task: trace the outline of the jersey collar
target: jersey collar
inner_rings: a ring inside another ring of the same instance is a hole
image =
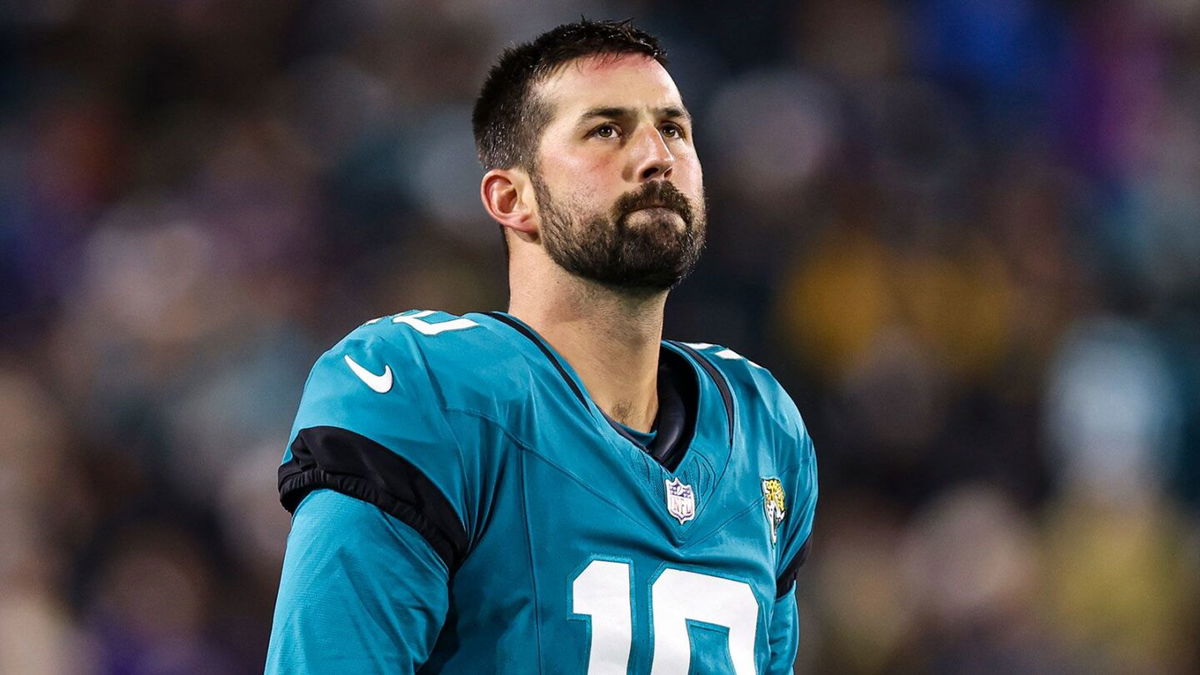
[[[698,368],[693,366],[686,354],[691,353],[700,368],[712,376],[711,366],[692,350],[682,347],[677,343],[664,342],[660,349],[658,387],[659,405],[656,436],[649,446],[644,446],[619,423],[611,418],[592,401],[571,366],[532,328],[512,315],[501,312],[488,312],[486,315],[508,326],[536,346],[553,366],[583,406],[603,418],[614,431],[645,451],[669,471],[674,471],[682,461],[696,433],[698,412],[700,405],[700,389]],[[715,374],[724,400],[729,389],[719,374]],[[726,399],[727,412],[732,410]]]

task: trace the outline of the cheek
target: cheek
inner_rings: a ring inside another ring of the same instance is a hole
[[[588,155],[572,159],[574,173],[569,175],[574,175],[578,183],[598,187],[603,185],[614,177],[620,177],[621,166],[613,157],[600,154]]]
[[[555,194],[568,195],[578,203],[587,204],[603,198],[606,193],[611,191],[615,169],[610,159],[596,156],[568,156],[559,158],[547,165],[544,173],[555,178],[549,181],[552,186],[557,188]]]
[[[693,156],[687,160],[677,163],[677,169],[684,169],[680,171],[677,170],[675,182],[680,189],[695,197],[702,197],[704,192],[703,187],[703,177],[701,165],[697,159]]]

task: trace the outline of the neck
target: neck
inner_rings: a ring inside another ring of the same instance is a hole
[[[582,380],[593,401],[610,417],[636,430],[650,431],[658,412],[657,373],[666,291],[641,294],[625,293],[573,277],[566,277],[519,292],[521,285],[514,283],[509,312],[532,327],[567,360]]]

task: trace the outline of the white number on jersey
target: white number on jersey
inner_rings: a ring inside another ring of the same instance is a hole
[[[433,336],[444,332],[461,330],[478,326],[477,322],[463,317],[459,317],[451,320],[438,323],[430,323],[422,319],[433,314],[433,310],[423,310],[408,314],[398,315],[392,318],[392,324],[398,324],[402,323],[408,325],[424,335]],[[377,323],[387,317],[380,317],[366,322],[365,326]]]
[[[754,647],[759,611],[758,603],[750,586],[744,582],[668,567],[651,585],[651,607],[654,647],[651,675],[686,675],[690,669],[691,649],[687,620],[714,624],[728,629],[728,649],[736,675],[752,675],[756,673]],[[632,640],[631,567],[629,563],[594,559],[575,579],[572,585],[573,599],[572,611],[590,616],[591,622],[591,643],[588,670],[589,675],[623,674],[627,672]]]

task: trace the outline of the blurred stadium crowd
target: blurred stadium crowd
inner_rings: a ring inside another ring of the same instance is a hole
[[[0,4],[0,630],[0,673],[235,673],[261,671],[288,520],[275,498],[275,471],[307,371],[317,354],[365,319],[408,308],[503,309],[506,291],[498,234],[481,210],[468,111],[485,69],[501,47],[576,17],[632,17],[665,39],[708,173],[711,233],[705,260],[668,306],[668,335],[725,344],[772,369],[795,396],[818,446],[822,490],[813,555],[801,575],[801,673],[1188,673],[1200,666],[1200,0],[808,0],[562,2],[544,6],[517,0],[50,0]]]

